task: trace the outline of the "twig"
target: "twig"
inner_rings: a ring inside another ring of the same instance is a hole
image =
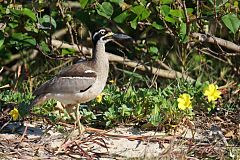
[[[164,68],[168,70],[174,70],[162,61],[158,60],[160,61],[157,61],[158,64]]]
[[[140,136],[136,135],[132,136],[131,134],[130,136],[128,135],[111,134],[106,132],[109,132],[104,130],[88,127],[86,129],[87,132],[96,132],[103,135],[111,137],[120,138],[125,138],[129,140],[140,140],[145,141],[147,140],[152,142],[165,141],[169,141],[173,139],[174,138],[176,138],[176,136],[150,136],[138,135]]]
[[[182,4],[182,8],[183,8],[186,20],[186,27],[187,25],[186,32],[187,37],[188,36],[190,32],[190,25],[189,21],[190,23],[189,17],[187,12],[187,8],[186,5],[185,0],[183,0],[181,6]]]
[[[85,57],[84,53],[82,53],[82,44],[80,48],[79,42],[77,38],[78,37],[78,33],[74,28],[73,31],[75,35],[74,38],[75,36],[75,40],[77,43],[78,50],[81,54],[82,57],[83,55],[86,59],[86,55]],[[81,30],[81,33],[80,36],[82,40],[82,29]],[[82,28],[82,24],[81,27]]]
[[[161,77],[173,79],[179,78],[183,78],[190,82],[192,82],[195,80],[193,79],[187,75],[181,73],[173,70],[166,70],[149,66],[147,65],[141,64],[137,62],[129,60],[129,59],[124,58],[120,56],[114,55],[109,53],[109,60],[112,61],[116,62],[121,63],[130,67],[136,68],[135,67],[139,70],[143,71],[147,71],[153,74],[157,75]]]
[[[27,123],[24,130],[24,131],[20,139],[19,144],[22,142],[27,132],[28,127]]]
[[[3,66],[0,70],[0,73],[3,71],[4,67]]]
[[[3,128],[7,126],[11,121],[11,119],[3,125],[0,129],[0,133],[3,129]]]
[[[64,66],[70,62],[71,62],[71,60],[67,60],[67,61],[61,64],[56,67],[53,68],[48,71],[48,73],[50,73],[55,70],[57,70]]]
[[[18,86],[19,79],[21,75],[22,67],[22,65],[17,66],[18,69],[17,70],[17,75],[16,79],[17,77],[15,84],[13,88],[13,90],[16,90],[17,84]]]
[[[87,152],[82,149],[83,148],[79,146],[81,145],[77,145],[79,144],[75,141],[74,140],[75,145],[76,145],[80,152],[81,154],[82,152],[82,156],[83,156],[88,160],[93,160],[93,159]]]
[[[0,90],[1,89],[9,88],[11,86],[9,84],[5,84],[7,85],[0,86]]]
[[[53,34],[52,33],[52,38],[55,39],[59,38],[67,33],[68,29],[66,28],[62,28],[64,29],[61,29],[57,31]]]
[[[80,8],[81,7],[79,2],[78,1],[74,2],[76,1],[66,1],[68,2],[63,2],[63,5],[67,7],[74,8]]]
[[[201,52],[216,59],[227,64],[228,64],[228,62],[214,55],[209,53],[210,52],[216,54],[214,52],[206,48],[204,48],[199,51]]]
[[[236,52],[240,55],[240,45],[238,45],[232,42],[216,37],[212,36],[207,36],[209,35],[193,32],[195,33],[193,33],[190,35],[194,38],[196,38],[201,42],[206,42],[214,44],[218,43],[219,45],[231,50],[235,51]]]
[[[29,58],[31,60],[35,58],[37,56],[37,52],[30,50],[29,51],[29,52],[20,53],[15,55],[11,56],[10,60],[5,62],[3,65],[5,65],[4,68],[7,71],[15,72],[17,70],[18,66],[20,66],[27,62],[28,62]],[[8,68],[7,65],[8,64],[14,61],[16,60],[16,63],[15,64],[10,67],[12,68]],[[26,55],[30,52],[32,52],[30,56],[24,56]],[[23,60],[19,61],[18,59],[20,58],[23,57]]]
[[[67,27],[71,38],[71,43],[74,44],[75,44],[73,35],[72,30],[72,28],[70,24],[68,23],[70,22],[66,22]],[[65,17],[65,15],[62,7],[60,2],[58,2],[57,5],[59,7],[63,20]]]
[[[179,78],[183,78],[190,82],[194,82],[195,80],[187,75],[181,73],[173,70],[166,70],[153,67],[136,62],[123,57],[108,53],[109,59],[109,61],[117,62],[128,66],[129,67],[135,68],[135,67],[139,70],[147,72],[145,71],[147,71],[151,73],[152,74],[157,75],[161,77],[173,79]],[[75,50],[78,51],[78,49],[77,45],[72,45],[56,40],[52,40],[52,44],[54,47],[61,48],[70,48]],[[92,49],[84,47],[82,47],[82,51],[84,54],[88,54],[90,55],[92,51]]]

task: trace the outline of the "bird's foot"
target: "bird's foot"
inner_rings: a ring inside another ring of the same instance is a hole
[[[64,107],[60,104],[57,106],[59,106],[58,109],[62,111],[64,113],[68,115],[68,118],[70,118],[70,120],[74,120],[75,124],[74,122],[75,125],[73,126],[75,126],[73,131],[70,135],[73,133],[74,133],[75,128],[76,130],[76,126],[78,127],[79,135],[80,136],[85,132],[85,128],[81,123],[80,121],[81,117],[79,109],[80,111],[80,104],[76,106],[76,105],[69,104]]]
[[[75,126],[73,130],[71,132],[65,139],[65,140],[59,147],[55,153],[55,155],[64,153],[71,152],[75,145],[79,146],[77,144],[81,143],[84,138],[85,127],[82,124],[80,129],[78,126]]]
[[[67,138],[61,146],[60,145],[57,151],[56,150],[55,154],[63,153],[61,152],[65,152],[69,149],[67,148],[70,148],[73,142],[72,140],[68,138],[68,140]]]
[[[57,154],[63,153],[67,152],[80,141],[84,138],[84,132],[85,130],[84,125],[79,131],[79,127],[78,129],[76,125],[71,132],[70,130],[70,132],[66,137],[64,141],[59,147],[57,151],[54,153]]]
[[[84,126],[79,122],[81,121],[76,122],[79,123],[78,126],[78,128],[79,136],[83,135],[83,134],[86,130]]]

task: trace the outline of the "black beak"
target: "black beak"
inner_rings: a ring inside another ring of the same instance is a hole
[[[113,39],[120,40],[132,40],[132,37],[128,36],[129,35],[115,33],[112,35]]]

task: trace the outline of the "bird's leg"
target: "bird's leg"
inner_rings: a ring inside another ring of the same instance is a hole
[[[78,125],[79,135],[82,135],[84,133],[85,129],[85,128],[81,123],[80,121],[81,117],[79,109],[80,109],[80,105],[81,104],[77,105],[76,110],[76,120]]]
[[[73,113],[72,109],[73,105],[68,105],[70,104],[66,105],[65,105],[57,101],[57,105],[55,106],[58,111],[59,109],[59,114],[63,113],[64,114],[68,116],[68,118],[73,118],[70,114],[72,111]]]
[[[68,135],[66,140],[65,141],[59,148],[57,152],[58,153],[62,151],[63,150],[65,151],[74,140],[74,138],[79,138],[79,136],[74,133],[76,133],[75,131],[76,123],[78,126],[79,135],[81,136],[85,130],[84,126],[80,123],[80,119],[81,117],[79,109],[80,109],[80,105],[77,106],[69,104],[67,105],[65,105],[65,109],[68,114],[71,118],[75,120],[75,126],[73,131]]]
[[[65,106],[65,109],[69,117],[70,117],[74,120],[76,120],[76,117],[74,113],[75,109],[74,111],[75,105],[69,104]]]
[[[80,121],[81,117],[79,109],[80,109],[80,104],[78,105],[77,106],[68,104],[67,106],[66,104],[66,110],[71,117],[75,120],[75,124],[76,124],[78,125],[79,135],[82,135],[85,130],[84,126],[82,125]]]

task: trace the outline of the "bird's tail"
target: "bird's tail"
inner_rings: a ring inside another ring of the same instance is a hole
[[[36,96],[27,107],[27,110],[29,113],[31,109],[36,105],[42,104],[43,102],[47,100],[46,96],[44,95],[38,95],[40,96]]]

